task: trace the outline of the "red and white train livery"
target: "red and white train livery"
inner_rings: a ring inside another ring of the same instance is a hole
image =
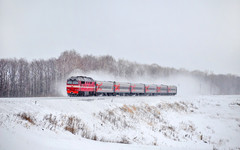
[[[106,96],[114,96],[118,95],[122,96],[129,95],[129,96],[136,95],[136,96],[143,95],[176,95],[177,93],[177,87],[175,86],[162,85],[154,84],[131,83],[125,82],[105,81],[96,81],[89,77],[83,76],[72,76],[71,78],[67,79],[67,85],[66,89],[69,96],[97,96],[101,95]]]

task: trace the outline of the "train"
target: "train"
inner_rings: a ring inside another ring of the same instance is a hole
[[[66,89],[68,96],[72,97],[73,96],[118,96],[116,95],[123,96],[148,96],[167,95],[176,95],[177,93],[177,87],[173,85],[153,84],[133,83],[126,82],[108,81],[96,81],[91,78],[92,77],[80,76],[73,76],[69,78],[68,77],[66,85]]]

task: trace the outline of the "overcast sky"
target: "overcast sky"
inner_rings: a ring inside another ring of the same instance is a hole
[[[111,55],[117,59],[122,58],[132,61],[151,64],[154,63],[167,67],[184,68],[191,70],[213,71],[215,73],[228,73],[240,75],[240,0],[144,0],[70,0],[0,0],[0,58],[25,58],[29,60],[43,58],[57,57],[65,50],[69,50],[74,49],[82,54],[103,55]]]

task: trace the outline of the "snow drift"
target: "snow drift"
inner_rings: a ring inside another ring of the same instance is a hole
[[[199,149],[235,149],[240,148],[239,142],[240,134],[240,105],[240,96],[195,96],[183,97],[179,96],[173,97],[164,97],[159,96],[155,97],[100,97],[68,98],[64,97],[56,98],[18,98],[0,99],[0,149],[31,149],[35,145],[39,145],[39,149],[77,149],[80,147],[91,149],[163,149],[195,149],[197,144]],[[96,143],[97,147],[91,146]]]

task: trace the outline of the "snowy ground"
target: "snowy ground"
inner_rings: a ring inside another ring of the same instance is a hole
[[[171,149],[240,149],[240,96],[173,96],[159,96],[155,97],[96,97],[74,98],[65,97],[49,98],[0,98],[0,150],[29,149],[49,150],[70,149],[100,149],[104,150],[111,149]]]

